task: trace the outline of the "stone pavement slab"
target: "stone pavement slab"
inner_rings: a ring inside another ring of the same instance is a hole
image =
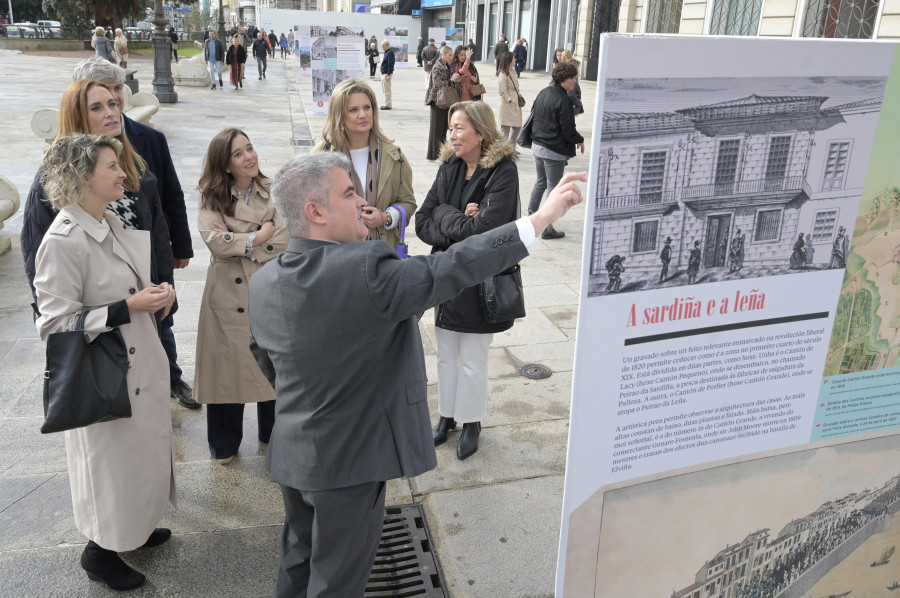
[[[561,507],[578,293],[581,277],[581,247],[584,207],[573,209],[556,227],[568,234],[563,240],[538,242],[522,265],[528,316],[507,332],[496,335],[490,352],[488,412],[480,451],[463,463],[455,459],[456,433],[438,450],[439,464],[435,470],[412,480],[395,480],[388,485],[388,504],[425,503],[439,562],[447,578],[450,596],[506,598],[552,595]],[[12,237],[13,249],[0,257],[0,581],[0,597],[112,596],[101,584],[88,581],[77,564],[85,540],[73,525],[62,435],[40,435],[44,346],[35,331],[17,236],[21,228],[21,209],[0,233]],[[214,598],[272,596],[282,512],[279,488],[268,480],[263,464],[265,447],[256,440],[256,409],[245,408],[243,443],[238,458],[226,467],[211,461],[206,444],[205,410],[189,411],[172,402],[179,509],[170,509],[163,523],[176,531],[172,541],[161,547],[127,554],[125,558],[148,576],[148,584],[129,596]],[[195,254],[188,268],[175,272],[180,307],[174,327],[185,380],[192,381],[197,325],[209,254],[196,229],[197,185],[209,140],[220,130],[233,125],[246,131],[259,153],[262,172],[271,176],[296,153],[305,153],[319,136],[325,119],[311,112],[311,78],[301,76],[293,63],[271,59],[265,81],[255,79],[252,59],[243,90],[178,87],[179,103],[161,106],[152,123],[166,135],[185,195]],[[0,102],[4,103],[5,145],[16,150],[0,153],[0,174],[12,179],[24,199],[47,144],[30,132],[31,114],[39,108],[56,108],[75,64],[91,53],[42,57],[0,50]],[[380,113],[381,128],[401,147],[414,170],[413,187],[420,205],[432,185],[438,165],[425,159],[429,112],[423,101],[426,84],[424,71],[415,67],[394,73],[394,110]],[[436,420],[436,369],[432,314],[425,314],[420,323],[429,380],[429,405]],[[522,150],[518,160],[521,201],[527,203],[536,176],[530,150]],[[582,82],[587,113],[576,120],[590,147],[595,84]],[[520,87],[529,103],[549,80],[548,74],[525,72]],[[518,368],[528,362],[544,363],[555,371],[548,380],[530,381],[519,375]],[[492,65],[478,65],[488,91],[486,102],[497,108],[497,87]],[[134,60],[143,91],[151,91],[151,60]],[[430,247],[416,239],[412,224],[406,231],[412,254],[430,254]],[[587,170],[587,157],[573,158],[568,170]],[[380,101],[381,83],[371,82]]]
[[[559,502],[563,487],[563,475],[556,475],[474,488],[432,493],[424,500],[428,519],[435,538],[435,550],[443,557],[441,563],[450,595],[471,598],[548,598],[554,595],[554,580],[561,508]]]

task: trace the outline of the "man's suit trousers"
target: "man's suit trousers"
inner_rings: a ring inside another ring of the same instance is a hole
[[[302,491],[282,485],[285,514],[275,598],[362,598],[378,548],[383,525],[385,494],[385,482],[371,482],[346,488],[318,491]]]

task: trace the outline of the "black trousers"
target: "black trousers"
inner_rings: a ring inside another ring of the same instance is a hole
[[[385,495],[385,481],[329,490],[307,491],[282,486],[285,515],[281,546],[281,552],[275,594],[275,598],[291,598],[313,596],[320,598],[355,598],[363,596],[377,551],[383,526]]]
[[[174,335],[172,327],[173,323],[171,316],[162,321],[159,326],[159,334],[161,342],[168,358],[170,375],[170,383],[172,386],[182,378],[182,371],[177,362],[177,349]]]
[[[430,123],[427,156],[427,160],[437,160],[440,154],[440,148],[445,141],[448,128],[448,117],[449,109],[438,108],[433,101],[430,105],[431,112],[430,115]]]
[[[208,441],[212,456],[217,459],[224,459],[236,454],[241,443],[243,432],[243,414],[245,405],[241,403],[233,404],[215,404],[211,403],[206,405]],[[258,441],[268,443],[270,439],[275,417],[275,400],[256,403],[258,423]]]

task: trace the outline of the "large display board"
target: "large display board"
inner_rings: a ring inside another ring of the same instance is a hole
[[[900,542],[900,400],[896,389],[900,374],[900,191],[896,165],[900,149],[900,68],[896,45],[883,43],[719,38],[633,38],[612,35],[603,37],[586,222],[569,441],[556,596],[727,598],[887,595],[898,585],[892,547]]]

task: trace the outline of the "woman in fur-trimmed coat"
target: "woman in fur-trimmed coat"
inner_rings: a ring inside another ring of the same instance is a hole
[[[440,158],[442,163],[432,186],[416,216],[416,231],[418,238],[433,246],[432,253],[445,250],[457,242],[514,221],[519,216],[519,190],[515,148],[500,136],[491,108],[483,101],[455,103],[450,110],[451,144],[443,147]],[[494,333],[509,330],[514,322],[491,323],[483,319],[478,285],[466,289],[458,296],[437,306],[435,313],[435,333],[437,345],[440,420],[433,431],[436,446],[447,440],[447,433],[459,423],[464,424],[457,451],[458,459],[464,459],[477,452],[480,424],[486,413],[488,350]]]

